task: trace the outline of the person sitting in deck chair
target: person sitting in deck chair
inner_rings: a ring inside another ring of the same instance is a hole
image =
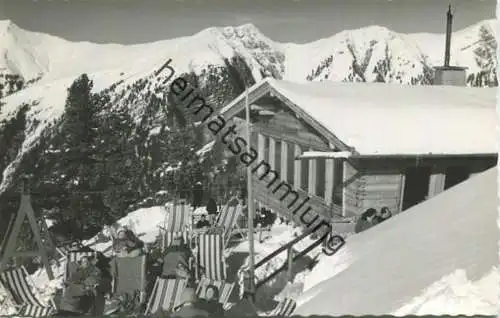
[[[201,215],[201,216],[200,220],[196,223],[196,228],[198,229],[207,228],[205,227],[210,227],[210,224],[206,219],[205,215]]]
[[[216,286],[212,285],[208,285],[205,290],[205,299],[200,299],[199,302],[200,306],[206,310],[210,313],[212,317],[224,317],[224,310],[222,305],[219,301],[220,294],[219,290]]]
[[[211,197],[210,197],[207,203],[206,209],[208,214],[208,219],[211,225],[212,224],[213,224],[216,217],[218,211],[218,207],[216,201]]]
[[[95,298],[102,296],[101,294],[96,292],[96,288],[100,285],[102,276],[101,275],[101,271],[96,265],[96,260],[84,256],[80,261],[79,266],[75,272],[71,275],[65,283],[66,284],[64,295],[59,306],[59,316],[63,316],[68,315],[73,316],[82,315],[89,313],[97,299]]]
[[[117,257],[137,257],[141,255],[143,251],[144,243],[129,229],[122,228],[117,231],[117,236],[113,244],[113,249]]]
[[[188,269],[189,260],[191,256],[191,251],[187,245],[185,245],[182,238],[176,238],[173,242],[173,244],[166,249],[165,254],[163,258],[162,271],[161,277],[166,278],[176,278],[181,277],[192,276]]]
[[[384,207],[382,208],[381,208],[380,212],[378,216],[379,216],[379,223],[380,223],[388,219],[392,216],[392,214],[388,207]]]

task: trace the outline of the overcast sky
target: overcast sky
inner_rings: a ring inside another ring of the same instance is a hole
[[[132,43],[148,42],[193,34],[207,27],[214,26],[239,25],[251,22],[270,38],[277,41],[302,43],[329,36],[345,29],[351,29],[375,24],[387,27],[398,32],[424,32],[443,33],[445,28],[445,15],[448,3],[456,5],[454,24],[454,31],[485,19],[495,18],[496,0],[299,0],[117,0],[0,0],[0,19],[9,19],[25,29],[53,34],[71,40],[99,42]]]

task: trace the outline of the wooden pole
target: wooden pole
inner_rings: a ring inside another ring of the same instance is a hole
[[[287,250],[287,281],[290,282],[292,281],[292,272],[293,256],[293,252],[292,245],[289,246]]]
[[[55,279],[49,262],[48,255],[42,240],[40,229],[36,220],[35,215],[31,203],[31,198],[28,189],[28,178],[23,176],[21,192],[21,200],[20,205],[12,231],[9,235],[5,250],[5,252],[0,261],[0,272],[4,270],[7,264],[10,259],[17,256],[22,257],[29,257],[40,256],[47,273],[50,280]],[[27,217],[30,227],[33,232],[35,241],[37,245],[37,249],[34,251],[16,251],[16,247],[18,239],[18,236],[22,228],[22,225],[25,217]]]
[[[249,252],[249,288],[248,292],[251,299],[249,300],[254,301],[255,293],[255,282],[254,267],[255,263],[254,248],[254,226],[253,222],[254,218],[253,197],[252,188],[253,184],[252,179],[252,169],[250,165],[247,168],[247,194],[248,224],[248,230]],[[248,90],[245,86],[245,98],[246,120],[247,149],[248,153],[251,153],[251,141],[250,110],[248,98]]]

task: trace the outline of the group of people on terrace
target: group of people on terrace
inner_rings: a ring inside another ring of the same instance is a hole
[[[76,264],[77,268],[73,269],[65,280],[63,293],[60,298],[57,316],[75,316],[88,314],[95,315],[101,315],[108,312],[109,308],[104,303],[111,304],[116,296],[112,294],[114,274],[112,262],[117,258],[135,258],[146,254],[146,294],[150,294],[158,277],[168,279],[186,279],[188,284],[182,296],[182,302],[175,310],[175,317],[190,317],[194,314],[208,317],[212,316],[223,317],[223,311],[222,305],[212,299],[217,299],[220,292],[216,286],[210,284],[202,300],[195,295],[195,273],[191,270],[189,262],[193,257],[193,253],[188,242],[182,237],[177,237],[163,250],[154,249],[147,245],[128,227],[116,225],[107,227],[103,235],[112,240],[112,256],[108,258],[101,253],[96,253],[92,256],[82,256]],[[208,216],[202,215],[200,220],[194,224],[196,228],[205,228],[213,225],[220,211],[217,204],[213,198],[209,198],[206,202],[196,200],[190,201],[193,209],[205,205]],[[241,204],[241,193],[237,192],[232,196],[236,204]],[[119,298],[115,303],[118,311],[122,310]],[[82,247],[90,252],[96,252],[88,247]]]
[[[374,208],[370,208],[365,211],[360,217],[356,223],[355,228],[355,233],[359,233],[368,229],[378,224],[383,222],[391,217],[392,213],[388,207],[383,207],[379,210]]]

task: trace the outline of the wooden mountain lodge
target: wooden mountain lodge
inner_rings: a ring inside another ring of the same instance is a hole
[[[238,124],[240,136],[245,136],[245,105],[250,104],[251,143],[258,153],[258,162],[265,161],[279,174],[279,179],[292,187],[294,191],[309,197],[309,205],[328,222],[335,223],[358,217],[367,209],[387,207],[396,214],[436,195],[478,173],[495,166],[497,161],[496,130],[496,88],[465,88],[465,67],[450,66],[450,52],[452,24],[452,14],[449,6],[447,14],[444,65],[435,68],[433,86],[413,86],[379,83],[291,82],[269,79],[259,82],[222,109],[221,114],[227,120]],[[266,186],[268,179],[253,178],[254,199],[281,214],[290,214],[290,209]]]
[[[264,160],[279,174],[279,178],[289,184],[297,191],[308,195],[315,210],[330,221],[359,215],[368,208],[388,207],[395,214],[440,193],[475,174],[495,166],[497,159],[496,136],[496,89],[449,86],[410,86],[376,83],[350,83],[316,82],[297,83],[267,79],[256,84],[247,91],[251,112],[252,146],[257,150],[259,161]],[[245,93],[222,109],[221,114],[229,122],[237,124],[239,136],[245,137]],[[285,207],[264,183],[255,178],[254,199],[271,208],[286,214]]]

